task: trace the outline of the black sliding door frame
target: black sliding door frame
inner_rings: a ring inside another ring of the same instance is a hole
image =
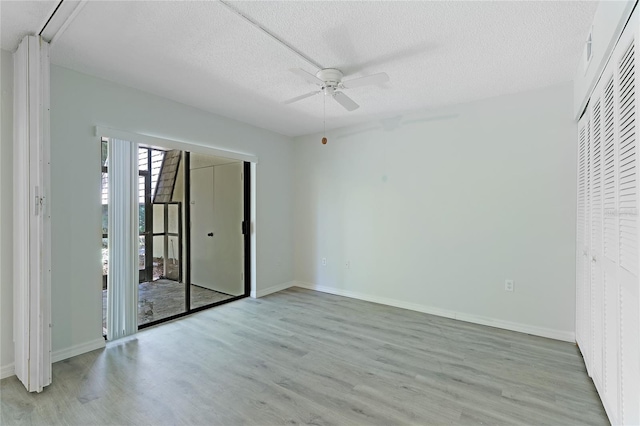
[[[151,189],[151,149],[145,147],[147,155],[147,171],[140,171],[139,174],[145,176],[145,230],[144,234],[145,244],[145,266],[144,273],[140,272],[139,282],[151,282],[153,279],[153,211]]]
[[[186,302],[185,311],[162,319],[139,325],[138,330],[189,315],[197,312],[245,298],[250,296],[251,288],[251,173],[251,162],[243,162],[242,182],[243,196],[243,219],[239,225],[243,234],[244,248],[244,270],[243,274],[244,284],[244,294],[195,308],[191,308],[191,198],[190,194],[191,186],[190,170],[191,166],[191,153],[183,150],[184,160],[184,216],[185,232],[184,236],[185,244],[184,248],[185,260],[182,276],[184,280]]]
[[[245,161],[243,165],[244,215],[242,226],[242,230],[244,238],[244,278],[245,290],[244,297],[249,297],[251,292],[251,279],[252,275],[251,264],[251,163]]]

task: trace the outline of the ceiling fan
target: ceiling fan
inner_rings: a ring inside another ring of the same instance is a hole
[[[322,69],[314,75],[300,68],[294,68],[289,70],[312,84],[319,86],[319,90],[313,91],[306,94],[295,97],[284,102],[284,104],[290,104],[323,92],[325,96],[330,96],[347,110],[352,111],[360,107],[359,105],[344,93],[343,90],[363,86],[383,83],[389,81],[389,76],[384,72],[348,80],[342,82],[343,74],[340,70],[331,68]]]

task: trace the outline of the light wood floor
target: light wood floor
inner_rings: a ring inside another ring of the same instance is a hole
[[[247,424],[268,425],[291,424],[389,425],[402,424],[480,424],[583,425],[608,423],[595,390],[575,345],[296,288],[258,299],[244,299],[141,332],[128,341],[109,343],[106,348],[57,363],[53,367],[53,384],[40,394],[28,394],[15,377],[0,381],[1,424],[175,424],[224,425]]]

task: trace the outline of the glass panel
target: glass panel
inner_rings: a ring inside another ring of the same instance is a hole
[[[153,204],[153,233],[156,234],[165,232],[164,227],[164,210],[165,204]],[[155,244],[155,239],[154,242]]]
[[[103,301],[102,308],[103,306],[102,313],[102,317],[103,335],[106,335],[107,331],[106,324],[107,301],[107,294],[106,296],[107,291],[105,287],[102,292],[102,303]]]
[[[150,151],[146,148],[139,148],[139,166],[138,166],[140,171],[147,171],[148,169],[148,151]]]
[[[139,192],[139,207],[138,211],[139,215],[139,233],[143,233],[146,231],[145,202],[145,176],[139,176],[138,181],[139,179],[139,184],[138,188]]]
[[[139,204],[139,233],[143,234],[146,230],[146,211],[145,204]]]
[[[153,150],[151,152],[151,196],[154,197],[162,163],[164,159],[165,151]]]
[[[155,236],[153,239],[153,275],[154,281],[139,283],[138,325],[143,324],[172,316],[184,312],[186,308],[185,289],[185,285],[165,278],[170,273],[165,273],[164,240],[164,236]],[[172,258],[167,264],[167,268],[172,271],[171,264],[176,263]]]
[[[151,162],[152,174],[158,174],[163,160],[164,158],[165,152],[166,151],[162,150],[153,149],[152,151],[151,149]]]
[[[192,309],[233,298],[235,296],[219,292],[203,287],[195,285],[191,285],[191,305],[190,305]]]
[[[144,270],[145,268],[145,258],[146,244],[145,237],[143,236],[139,236],[139,270]]]
[[[179,232],[178,228],[179,222],[179,206],[176,204],[168,204],[168,232],[177,234]]]
[[[102,238],[102,275],[107,277],[108,273],[108,239],[106,238]]]
[[[102,233],[107,235],[108,229],[108,173],[103,172],[102,175],[101,201],[102,207]]]
[[[139,180],[138,188],[139,194],[139,203],[144,204],[145,202],[145,176],[139,176],[138,180]]]
[[[164,236],[153,236],[153,280],[156,280],[165,277],[166,275],[164,271]]]
[[[177,236],[168,236],[168,255],[166,269],[166,278],[173,280],[178,281],[180,277],[179,256],[179,240]]]
[[[107,166],[108,150],[108,139],[102,138],[101,145],[101,163],[102,167]]]
[[[106,318],[107,302],[106,298],[107,280],[109,264],[108,263],[108,238],[102,238],[102,304],[103,333],[106,333]]]
[[[169,317],[186,311],[185,285],[174,281],[163,279],[157,280],[158,281],[139,283],[138,309],[138,323],[139,325]]]
[[[108,234],[108,205],[103,203],[102,208],[102,232],[103,236]]]
[[[101,185],[101,222],[102,234],[105,235],[108,233],[108,174],[106,171],[108,155],[108,138],[101,138],[101,168],[102,172]],[[108,240],[107,238],[102,238],[101,254],[102,270],[102,305],[103,333],[106,334],[106,315],[107,303],[106,299],[107,279],[109,267]]]

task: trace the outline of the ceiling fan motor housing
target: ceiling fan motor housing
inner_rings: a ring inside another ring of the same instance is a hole
[[[326,94],[332,93],[339,85],[342,80],[343,73],[336,69],[329,68],[320,70],[316,73],[316,77],[323,81],[325,84],[323,88]]]

